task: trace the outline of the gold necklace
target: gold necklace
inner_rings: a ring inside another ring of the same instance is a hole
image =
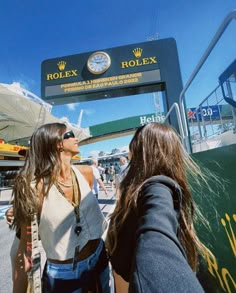
[[[75,208],[79,208],[81,197],[80,190],[79,192],[78,182],[76,178],[76,176],[73,170],[72,171],[72,185],[70,186],[73,186],[73,193],[74,201],[71,202],[71,203]],[[59,192],[69,201],[67,197],[64,192],[58,184],[60,182],[56,181],[55,184]]]
[[[73,186],[72,177],[72,170],[70,171],[70,175],[67,179],[66,177],[66,181],[70,180],[71,178],[71,183],[67,183],[63,181],[65,180],[59,180],[59,178],[58,176],[57,182],[61,185],[68,188]]]
[[[67,188],[72,187],[72,182],[71,184],[67,184],[62,181],[61,182],[58,178],[57,181],[57,182],[61,185],[65,187],[69,187]]]

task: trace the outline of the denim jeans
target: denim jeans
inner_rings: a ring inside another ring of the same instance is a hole
[[[98,261],[102,251],[104,249],[104,245],[103,241],[101,241],[96,251],[90,256],[86,259],[82,261],[77,262],[75,269],[72,268],[72,264],[55,264],[48,261],[45,267],[42,280],[43,284],[43,293],[78,293],[87,292],[88,288],[94,283],[95,279],[95,273],[94,269]],[[101,292],[110,293],[109,274],[109,267],[108,265],[100,272],[98,277],[100,282],[101,288]]]

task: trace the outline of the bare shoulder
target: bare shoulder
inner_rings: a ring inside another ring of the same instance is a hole
[[[75,165],[75,166],[82,174],[87,173],[92,173],[92,169],[91,166],[87,165]]]
[[[88,165],[75,165],[75,166],[81,173],[85,178],[89,184],[92,189],[93,183],[93,174],[92,167]]]

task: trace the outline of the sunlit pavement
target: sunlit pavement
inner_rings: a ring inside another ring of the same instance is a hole
[[[98,195],[98,199],[99,205],[105,217],[107,217],[109,213],[110,213],[113,211],[115,204],[116,198],[115,191],[114,187],[113,189],[107,184],[105,184],[106,188],[108,192],[108,196],[105,195],[104,191],[100,190]]]
[[[14,231],[10,231],[6,222],[5,217],[5,211],[10,207],[10,203],[12,191],[10,190],[2,190],[0,197],[0,255],[0,282],[1,288],[0,293],[7,293],[12,292],[11,268],[10,257],[10,249],[15,235]],[[112,190],[108,184],[105,184],[108,192],[108,196],[106,196],[104,192],[100,190],[98,198],[99,205],[105,217],[108,218],[108,215],[113,211],[115,204],[115,190]],[[42,258],[42,267],[45,259],[43,250],[41,250]]]

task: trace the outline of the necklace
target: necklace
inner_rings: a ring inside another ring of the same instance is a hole
[[[73,169],[72,171],[72,185],[71,183],[70,187],[73,187],[73,194],[74,200],[70,203],[75,207],[79,207],[80,203],[80,199],[81,199],[80,191],[78,187],[78,182],[75,175]],[[62,189],[59,184],[61,183],[59,182],[61,181],[57,180],[55,185],[61,194],[69,201],[66,195]],[[64,183],[61,184],[63,187],[64,185]],[[68,185],[64,187],[69,187]]]
[[[57,178],[57,182],[61,185],[65,187],[69,187],[67,188],[72,187],[72,182],[71,184],[67,184],[65,181],[65,183],[62,181],[58,179]]]
[[[68,188],[73,186],[72,173],[72,169],[70,172],[70,176],[68,177],[64,180],[60,175],[60,178],[62,178],[62,180],[59,179],[59,176],[58,177],[57,182],[61,185]],[[67,181],[71,179],[71,183],[67,183]]]
[[[72,177],[73,195],[74,198],[73,198],[72,202],[69,201],[68,198],[60,186],[56,182],[56,186],[59,192],[70,202],[74,208],[74,212],[76,220],[77,225],[76,226],[74,229],[75,234],[76,234],[78,237],[80,233],[82,229],[82,228],[80,225],[80,206],[81,196],[78,184],[80,184],[79,183],[76,178],[76,176],[73,170],[72,171]]]

